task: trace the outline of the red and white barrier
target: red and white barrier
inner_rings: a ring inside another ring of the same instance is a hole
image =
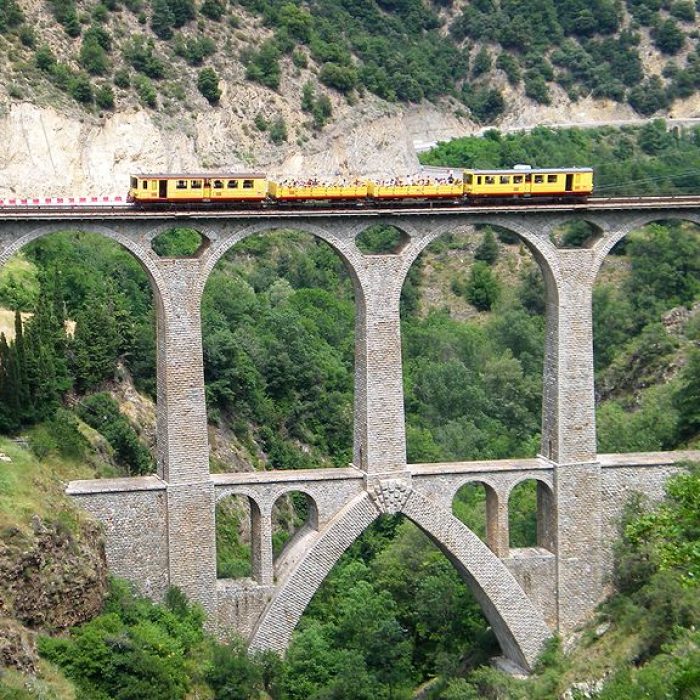
[[[59,207],[73,208],[83,206],[89,207],[102,206],[108,207],[113,206],[123,206],[126,202],[126,197],[122,195],[104,195],[99,196],[59,197],[39,197],[17,198],[0,198],[0,208],[5,207],[10,207],[14,208],[19,207],[37,208],[46,207]]]

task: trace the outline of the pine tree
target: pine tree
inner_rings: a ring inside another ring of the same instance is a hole
[[[490,228],[486,228],[483,238],[474,255],[475,259],[491,265],[497,260],[499,253],[499,248],[493,232]]]
[[[152,8],[151,27],[156,36],[164,40],[170,39],[173,35],[172,28],[175,23],[175,18],[170,6],[168,0],[153,0]]]
[[[118,325],[113,313],[113,306],[109,304],[104,293],[91,303],[86,304],[76,320],[76,328],[72,346],[73,365],[77,388],[82,391],[89,390],[113,375],[122,340],[119,335]]]

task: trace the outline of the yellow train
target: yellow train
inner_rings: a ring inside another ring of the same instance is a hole
[[[516,166],[512,169],[466,169],[456,176],[451,172],[441,177],[424,174],[409,178],[391,178],[386,180],[344,179],[320,180],[316,178],[286,180],[279,182],[269,180],[264,173],[211,173],[143,174],[131,176],[127,200],[137,205],[160,205],[197,204],[234,206],[259,205],[298,206],[337,202],[354,202],[358,204],[395,204],[440,201],[448,201],[456,204],[481,203],[487,200],[498,202],[510,200],[543,199],[573,201],[586,199],[593,191],[593,168],[567,168],[535,169],[528,166]]]

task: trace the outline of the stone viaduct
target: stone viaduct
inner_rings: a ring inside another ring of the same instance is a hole
[[[157,476],[72,482],[67,492],[105,525],[107,554],[112,571],[135,582],[143,592],[158,599],[169,585],[177,585],[206,609],[210,626],[224,636],[233,630],[247,637],[252,648],[284,650],[308,602],[345,549],[381,514],[401,512],[423,530],[451,561],[479,601],[508,659],[525,669],[531,668],[545,640],[556,630],[565,636],[588,617],[603,595],[617,519],[630,492],[641,491],[657,499],[679,460],[700,458],[700,453],[597,455],[591,302],[594,281],[605,256],[627,233],[651,221],[674,218],[700,223],[699,204],[642,203],[596,208],[591,201],[588,206],[481,208],[433,211],[310,213],[178,213],[100,212],[87,214],[0,216],[0,264],[32,239],[59,230],[94,231],[115,240],[135,255],[151,277],[157,313]],[[214,265],[230,247],[252,234],[280,228],[304,229],[329,243],[343,259],[354,283],[356,310],[354,460],[346,469],[210,474],[203,372],[200,304],[206,280]],[[541,266],[546,286],[546,325],[541,449],[538,458],[474,463],[408,464],[406,458],[399,305],[404,278],[421,251],[442,234],[475,224],[499,225],[519,236]],[[215,502],[231,493],[249,498],[252,526],[252,578],[231,580],[216,578]],[[510,550],[508,534],[508,495],[525,478],[537,480],[538,547]],[[273,558],[271,509],[278,496],[293,491],[306,493],[312,505],[311,516],[278,558]],[[452,498],[468,482],[479,482],[486,489],[487,533],[486,544],[452,514]],[[159,258],[151,248],[152,238],[175,225],[197,229],[206,241],[192,258]],[[392,254],[366,255],[357,248],[356,237],[370,225],[388,223],[403,231],[402,245]],[[588,248],[559,249],[550,238],[556,227],[571,219],[585,219],[598,233]]]

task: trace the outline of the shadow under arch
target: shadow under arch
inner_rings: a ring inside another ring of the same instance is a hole
[[[593,247],[595,258],[593,266],[593,283],[594,283],[606,258],[617,244],[633,232],[651,224],[669,221],[690,223],[700,227],[700,211],[694,212],[686,212],[681,215],[674,215],[672,211],[662,216],[657,212],[647,212],[643,211],[638,213],[636,217],[627,221],[610,235],[600,238]]]
[[[400,512],[417,525],[448,558],[472,591],[493,628],[504,655],[524,669],[532,668],[545,642],[552,634],[542,616],[505,566],[474,533],[448,512],[438,509],[435,503],[413,490]],[[342,554],[380,514],[368,494],[363,492],[343,508],[279,585],[273,597],[261,617],[250,640],[250,649],[254,651],[268,649],[283,652],[288,645],[293,631],[314,594]]]

